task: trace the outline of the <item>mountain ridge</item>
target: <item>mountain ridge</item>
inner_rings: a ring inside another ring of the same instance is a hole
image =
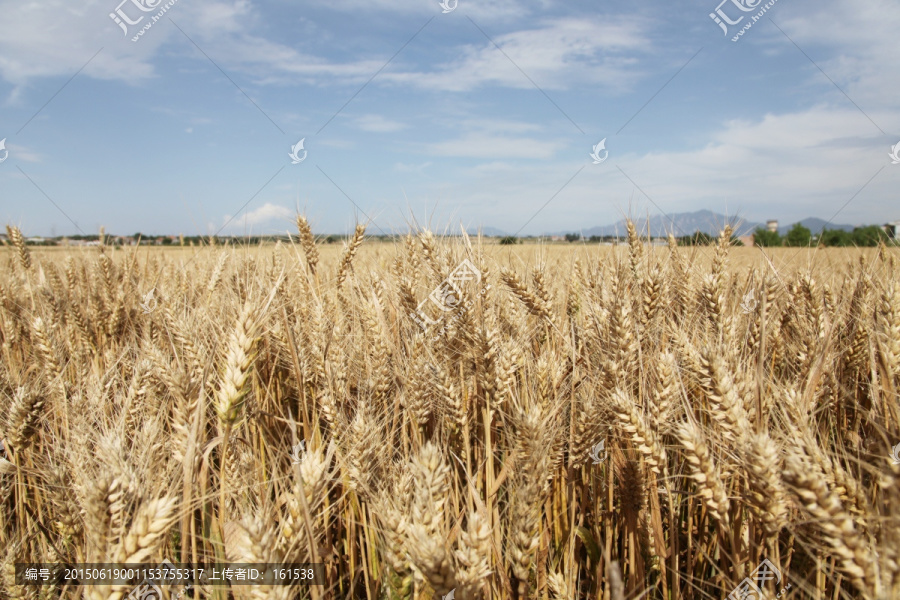
[[[649,216],[649,228],[651,237],[666,237],[671,231],[677,237],[691,235],[699,231],[716,237],[727,222],[735,229],[734,236],[751,235],[756,228],[766,228],[766,223],[745,220],[738,216],[728,216],[706,209],[665,215],[658,214]],[[562,236],[568,233],[579,233],[585,237],[596,236],[610,236],[627,237],[626,219],[622,219],[614,223],[573,230],[545,232],[536,237]],[[778,233],[783,236],[798,222],[815,234],[820,233],[824,228],[841,230],[851,232],[857,225],[842,223],[832,223],[817,217],[809,217],[783,225],[779,222]],[[469,235],[477,235],[480,229],[484,236],[502,237],[510,234],[499,228],[487,226],[469,227],[466,230]],[[648,235],[648,217],[637,217],[632,220],[639,234],[644,237]]]

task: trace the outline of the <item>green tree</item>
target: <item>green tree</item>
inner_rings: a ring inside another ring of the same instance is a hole
[[[811,231],[800,223],[795,223],[790,230],[785,236],[783,241],[785,246],[796,247],[800,247],[809,246],[812,240]]]
[[[514,245],[518,243],[518,239],[514,236],[503,236],[499,241],[499,245]]]
[[[854,229],[851,235],[854,245],[862,247],[873,247],[878,245],[882,241],[887,241],[888,237],[886,233],[881,227],[874,225],[859,227]]]
[[[843,230],[835,229],[831,230],[827,229],[823,229],[822,233],[819,238],[819,245],[829,247],[845,247],[853,245],[853,239],[850,233]]]
[[[715,242],[717,239],[702,231],[697,231],[692,235],[679,238],[678,243],[682,246],[691,246],[708,245]]]
[[[777,231],[770,231],[759,226],[753,233],[753,239],[754,245],[764,247],[776,247],[782,245],[782,240]]]
[[[575,233],[568,233],[564,235],[566,242],[574,242],[580,240],[581,236],[579,234]]]

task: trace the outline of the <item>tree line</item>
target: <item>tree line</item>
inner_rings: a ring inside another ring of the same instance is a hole
[[[773,232],[761,227],[756,229],[753,234],[754,245],[769,247],[777,247],[781,246],[792,247],[824,246],[831,247],[873,247],[882,242],[888,243],[892,241],[882,227],[874,225],[855,227],[852,232],[839,229],[823,229],[821,233],[813,234],[810,229],[797,222],[783,237],[777,231]]]

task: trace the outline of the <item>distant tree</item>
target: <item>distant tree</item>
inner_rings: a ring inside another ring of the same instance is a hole
[[[829,247],[845,247],[854,245],[852,234],[843,230],[836,229],[830,230],[824,228],[818,240],[818,245]]]
[[[782,240],[777,231],[770,231],[759,226],[753,233],[753,239],[754,245],[764,247],[776,247],[782,245]]]
[[[697,231],[692,235],[679,238],[678,243],[682,246],[690,246],[709,245],[717,240],[705,232]]]
[[[172,241],[169,237],[165,236],[161,238],[161,241],[162,245],[171,245],[172,243]]]
[[[337,241],[336,240],[335,236],[331,235],[330,235],[325,238],[325,242],[329,244],[335,243]]]
[[[499,245],[514,245],[518,243],[518,239],[514,236],[503,236],[499,241]]]
[[[566,242],[573,242],[577,241],[581,239],[580,235],[576,233],[568,233],[564,235]]]
[[[789,232],[784,236],[784,246],[799,247],[809,246],[812,241],[811,231],[800,223],[795,223]]]
[[[851,235],[854,245],[862,247],[873,247],[878,245],[882,241],[887,241],[888,237],[886,233],[881,227],[874,225],[859,227],[854,229]]]

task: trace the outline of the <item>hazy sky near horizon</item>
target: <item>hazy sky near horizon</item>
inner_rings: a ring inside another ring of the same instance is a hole
[[[565,231],[612,223],[624,216],[708,209],[758,222],[772,217],[788,223],[811,215],[853,225],[900,219],[900,168],[888,155],[900,139],[900,3],[779,0],[734,43],[731,38],[766,4],[757,0],[729,0],[718,6],[729,19],[744,18],[725,33],[710,17],[719,0],[670,3],[447,0],[445,13],[437,0],[311,0],[300,4],[276,0],[176,0],[156,22],[150,21],[167,3],[153,0],[103,0],[20,2],[0,0],[0,160],[0,217],[31,235],[95,233],[101,224],[111,233],[258,234],[291,232],[297,209],[308,215],[316,232],[343,232],[368,219],[373,234],[415,222],[436,229],[485,226],[525,234]],[[594,165],[591,148],[605,138],[604,161]],[[289,154],[301,138],[303,142],[296,165]]]

